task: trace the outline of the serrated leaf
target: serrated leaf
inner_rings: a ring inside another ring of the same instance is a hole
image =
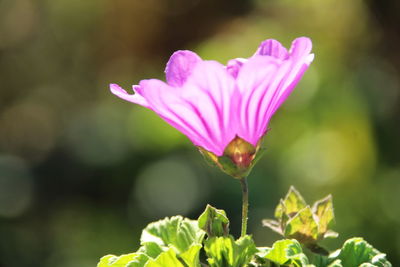
[[[323,237],[326,232],[327,232],[329,227],[331,226],[334,221],[334,213],[332,200],[332,196],[328,195],[327,197],[316,202],[315,203],[312,210],[317,217],[317,221],[319,228],[318,232],[321,237]]]
[[[139,255],[136,253],[132,253],[130,254],[126,254],[119,256],[111,255],[107,255],[101,258],[99,264],[98,262],[97,267],[126,267],[128,263],[129,263],[136,259]]]
[[[149,260],[145,265],[145,267],[165,267],[169,266],[180,267],[185,267],[179,260],[176,255],[175,251],[172,248],[162,253],[155,259],[149,259]]]
[[[318,237],[318,226],[315,220],[314,220],[311,208],[308,206],[301,210],[292,218],[288,221],[284,230],[284,236],[287,238],[293,238],[304,244],[315,243]]]
[[[285,240],[279,240],[274,243],[272,248],[265,253],[264,258],[276,263],[280,265],[286,265],[297,266],[301,267],[306,266],[309,264],[308,258],[306,256],[303,252],[300,243],[296,240],[291,240],[287,239]]]
[[[299,192],[292,186],[291,186],[288,193],[283,201],[285,209],[285,213],[290,217],[292,217],[298,212],[304,208],[305,208],[307,204]]]
[[[207,260],[211,267],[223,267],[227,266],[234,267],[241,267],[249,263],[254,254],[257,252],[254,242],[250,236],[246,236],[235,241],[232,236],[227,236],[225,237],[213,237],[206,240],[204,247],[208,258]]]
[[[391,263],[386,259],[386,255],[380,252],[371,246],[371,245],[361,238],[353,238],[346,241],[341,249],[337,251],[330,257],[334,257],[341,260],[343,266],[359,266],[361,265],[365,267],[367,266],[386,267],[392,267]]]
[[[208,237],[219,236],[228,235],[229,231],[229,219],[228,219],[224,210],[220,210],[215,208],[208,204],[204,212],[199,216],[198,220],[198,224],[199,228],[207,232]]]
[[[143,231],[141,237],[141,245],[149,242],[153,242],[163,247],[173,247],[178,254],[182,253],[189,249],[193,244],[201,244],[204,236],[205,232],[198,227],[197,221],[182,218],[181,216],[177,216],[168,218],[149,224]]]

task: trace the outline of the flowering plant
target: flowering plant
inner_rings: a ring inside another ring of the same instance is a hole
[[[171,57],[166,67],[166,83],[157,79],[143,80],[137,85],[132,86],[135,94],[131,95],[115,83],[110,85],[111,91],[116,95],[126,100],[153,110],[168,123],[186,135],[200,150],[205,156],[230,175],[240,179],[246,176],[253,165],[257,153],[260,149],[261,140],[267,131],[268,124],[272,116],[289,95],[315,57],[311,52],[312,45],[310,39],[302,37],[295,39],[289,52],[278,41],[270,39],[262,42],[253,56],[247,59],[239,58],[230,60],[226,66],[214,61],[205,61],[191,51],[177,51]]]
[[[177,216],[149,224],[142,232],[140,249],[133,253],[120,256],[108,255],[100,260],[98,267],[133,267],[178,266],[186,267],[209,266],[213,267],[232,266],[316,266],[342,267],[363,266],[391,266],[384,255],[360,238],[349,239],[338,251],[330,253],[318,244],[321,239],[338,236],[330,228],[334,220],[332,200],[330,196],[316,202],[312,207],[306,204],[302,196],[294,188],[290,189],[286,197],[280,201],[275,212],[276,220],[264,220],[263,224],[282,235],[286,238],[276,242],[270,247],[256,247],[252,237],[247,234],[248,193],[246,178],[262,152],[262,140],[267,132],[270,119],[291,92],[313,60],[311,39],[301,37],[294,40],[289,51],[277,41],[270,39],[261,43],[254,55],[247,59],[241,58],[231,59],[225,66],[215,61],[207,61],[190,51],[177,51],[171,57],[166,67],[166,82],[154,79],[144,80],[133,86],[134,94],[130,94],[115,83],[110,85],[111,92],[123,99],[152,110],[168,123],[186,135],[205,157],[210,162],[240,182],[243,196],[241,237],[236,240],[229,232],[229,221],[225,212],[208,205],[197,221]]]

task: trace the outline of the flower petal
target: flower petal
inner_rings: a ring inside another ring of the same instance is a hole
[[[192,73],[185,83],[183,87],[177,88],[173,88],[158,80],[143,80],[140,84],[143,95],[150,104],[152,109],[160,115],[163,119],[186,135],[194,144],[202,147],[218,156],[222,155],[225,147],[235,136],[235,131],[233,122],[231,118],[233,106],[232,97],[235,91],[235,85],[234,80],[221,64],[213,61],[201,61],[196,66]]]
[[[271,56],[283,60],[287,58],[289,54],[288,53],[286,48],[282,46],[279,42],[273,39],[270,39],[263,41],[260,45],[255,54],[256,55]]]
[[[181,50],[174,53],[170,58],[166,66],[165,70],[167,83],[172,86],[177,87],[181,87],[186,81],[192,72],[197,63],[201,61],[201,59],[198,55],[193,52],[185,50]]]
[[[184,103],[180,97],[180,91],[157,79],[152,79],[148,80],[142,80],[140,83],[141,88],[143,89],[142,93],[147,100],[152,109],[162,118],[168,123],[188,137],[194,144],[199,145],[207,142],[202,133],[195,128],[190,120],[189,116],[186,116],[188,111]],[[208,144],[206,145],[210,146],[213,144]]]
[[[110,84],[110,89],[113,94],[127,101],[132,102],[136,104],[138,104],[147,108],[149,108],[149,104],[147,103],[146,99],[141,96],[141,95],[137,93],[133,94],[132,95],[127,93],[128,92],[119,86],[120,85],[114,84]],[[133,90],[137,92],[139,91],[139,86],[133,86]]]
[[[290,71],[286,75],[282,84],[278,90],[279,91],[273,104],[271,116],[287,98],[300,80],[304,73],[308,68],[314,58],[314,54],[310,54],[312,47],[312,43],[310,39],[305,37],[301,37],[294,40],[291,47],[289,59],[291,63]]]
[[[287,98],[306,70],[313,59],[313,54],[310,54],[312,46],[310,39],[302,37],[293,41],[292,48],[287,56],[283,56],[286,50],[277,42],[273,40],[267,40],[260,46],[259,50],[262,55],[256,55],[243,65],[239,73],[237,80],[239,89],[242,95],[242,99],[240,107],[240,133],[238,135],[255,146],[259,140],[266,132],[269,121],[274,113]]]
[[[183,88],[182,96],[198,113],[204,121],[204,127],[209,129],[209,137],[217,146],[219,150],[211,151],[218,156],[222,155],[225,148],[234,138],[236,134],[236,125],[235,118],[237,106],[238,92],[236,89],[234,78],[230,75],[223,65],[215,61],[204,61],[199,63],[192,75]]]
[[[235,78],[237,77],[239,71],[242,66],[247,60],[248,59],[241,58],[237,58],[235,59],[229,60],[226,66],[227,71]]]
[[[275,92],[280,80],[285,76],[281,71],[285,62],[274,57],[256,55],[251,58],[242,66],[237,79],[237,84],[241,95],[241,99],[239,111],[239,116],[240,120],[238,130],[238,136],[255,146],[256,146],[259,140],[266,130],[267,125],[263,122],[267,113],[268,107],[273,99]]]
[[[291,58],[301,58],[306,57],[309,55],[310,55],[312,47],[312,43],[310,39],[306,37],[298,37],[300,38],[296,38],[292,43],[289,53]]]

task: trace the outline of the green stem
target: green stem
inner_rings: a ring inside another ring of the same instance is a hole
[[[243,237],[246,235],[247,229],[248,211],[248,191],[247,178],[245,177],[241,179],[240,178],[242,193],[242,222],[241,233],[241,237]]]

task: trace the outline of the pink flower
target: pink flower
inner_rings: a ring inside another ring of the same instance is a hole
[[[177,51],[171,57],[166,67],[166,82],[155,79],[143,80],[137,85],[132,86],[135,94],[129,94],[116,84],[111,84],[110,89],[116,95],[128,101],[141,105],[154,111],[167,122],[187,136],[195,145],[206,151],[210,152],[217,157],[221,157],[233,140],[241,140],[257,148],[260,141],[267,131],[268,124],[272,116],[289,95],[312,61],[314,56],[311,52],[312,45],[311,40],[305,37],[301,37],[294,40],[289,51],[281,45],[278,41],[270,39],[262,42],[254,55],[247,59],[239,58],[230,60],[226,66],[214,61],[203,60],[196,54],[190,51]]]

